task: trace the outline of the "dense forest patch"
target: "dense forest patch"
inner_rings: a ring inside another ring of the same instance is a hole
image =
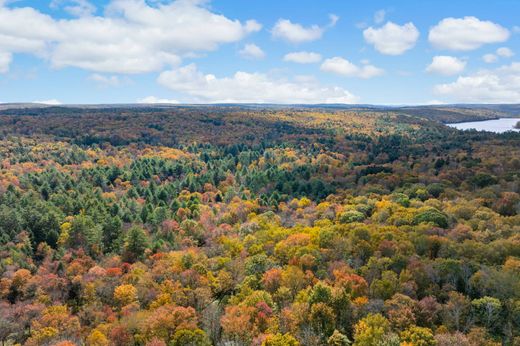
[[[79,109],[58,107],[1,111],[0,124],[0,343],[38,345],[381,345],[520,345],[520,133],[501,134],[461,132],[411,112],[331,109],[267,109],[209,107]]]

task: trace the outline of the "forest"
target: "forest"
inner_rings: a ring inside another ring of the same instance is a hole
[[[126,107],[94,108],[57,107],[0,109],[0,345],[119,346],[207,346],[212,345],[301,346],[481,346],[520,345],[520,133],[463,132],[443,125],[443,121],[468,120],[476,110],[418,109],[359,109],[287,107],[247,107],[227,106]]]

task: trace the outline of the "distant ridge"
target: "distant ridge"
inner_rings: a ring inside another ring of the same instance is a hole
[[[282,110],[287,109],[311,109],[331,111],[338,111],[347,110],[363,112],[395,112],[407,115],[420,117],[444,123],[450,123],[496,119],[502,117],[520,117],[520,104],[455,104],[433,105],[383,105],[361,104],[267,104],[245,103],[199,104],[172,104],[168,103],[160,104],[155,103],[151,104],[142,103],[126,104],[70,104],[56,105],[37,103],[5,103],[0,105],[0,114],[18,115],[40,115],[40,110],[47,114],[52,113],[54,109],[58,113],[62,110],[70,111],[75,109],[85,111],[92,110],[129,109],[145,111],[149,110],[191,108],[214,108],[251,109],[257,110],[266,109]],[[19,114],[20,110],[33,110],[27,113]]]

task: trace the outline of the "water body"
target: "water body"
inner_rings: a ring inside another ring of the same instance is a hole
[[[520,132],[520,129],[514,129],[515,124],[520,121],[520,118],[500,118],[498,119],[481,121],[469,122],[456,123],[452,124],[447,124],[448,126],[456,128],[460,130],[465,130],[474,129],[478,131],[485,131],[497,133],[503,133],[509,131],[513,131]]]

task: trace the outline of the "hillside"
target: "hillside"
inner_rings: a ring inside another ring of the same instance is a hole
[[[390,345],[516,345],[520,340],[520,133],[499,134],[457,131],[440,123],[516,114],[516,107],[451,108],[433,107],[374,108],[307,107],[209,106],[19,107],[0,110],[0,343],[30,345],[350,345],[371,345],[372,337],[384,337]]]

